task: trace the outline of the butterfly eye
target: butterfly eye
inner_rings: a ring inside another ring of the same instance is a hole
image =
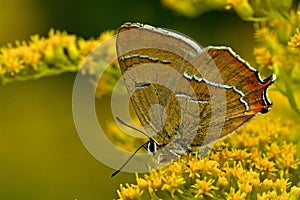
[[[147,148],[148,153],[153,154],[157,151],[157,145],[155,141],[151,139],[148,143]]]

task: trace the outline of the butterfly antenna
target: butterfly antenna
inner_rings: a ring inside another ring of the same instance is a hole
[[[127,124],[118,117],[116,117],[116,120],[122,124],[128,127],[141,133],[150,139],[152,138],[144,132],[128,124]]]
[[[140,149],[146,145],[147,145],[148,142],[145,143],[135,150],[135,151],[127,160],[120,168],[111,175],[111,177],[113,177],[119,173],[126,165],[133,157]]]

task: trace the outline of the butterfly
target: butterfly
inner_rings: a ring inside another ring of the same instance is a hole
[[[174,31],[138,23],[125,23],[118,31],[116,45],[118,60],[131,101],[137,116],[150,140],[142,146],[149,152],[159,155],[158,161],[171,160],[189,152],[199,152],[203,147],[211,145],[220,139],[224,139],[256,115],[260,113],[268,113],[272,104],[267,95],[267,88],[277,79],[274,75],[262,80],[257,70],[253,68],[230,48],[223,46],[211,46],[203,48],[192,39],[180,33]]]

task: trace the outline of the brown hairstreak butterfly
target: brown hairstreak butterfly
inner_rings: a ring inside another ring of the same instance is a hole
[[[238,128],[258,113],[265,113],[269,111],[271,103],[267,96],[267,89],[275,80],[275,74],[262,81],[260,74],[228,47],[211,47],[202,48],[194,41],[185,35],[169,30],[136,23],[125,23],[118,31],[116,46],[119,63],[130,98],[138,118],[149,136],[150,141],[143,145],[148,151],[158,155],[158,162],[165,160],[171,160],[187,152],[198,152],[202,147],[210,145],[234,132]],[[112,176],[121,171],[117,170]]]

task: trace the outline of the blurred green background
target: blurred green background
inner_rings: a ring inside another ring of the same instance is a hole
[[[113,169],[107,167],[92,157],[82,144],[77,134],[72,117],[72,88],[76,73],[70,73],[59,76],[24,82],[16,82],[0,87],[0,102],[1,106],[0,117],[0,199],[10,200],[15,199],[31,200],[40,199],[68,199],[89,200],[118,198],[116,191],[121,183],[134,181],[134,174],[122,173],[114,178],[110,178]],[[177,15],[172,11],[162,6],[159,0],[139,1],[141,0],[106,1],[94,0],[78,1],[54,0],[50,1],[34,0],[16,0],[8,1],[0,0],[0,46],[16,40],[28,40],[31,35],[37,33],[46,37],[51,26],[85,38],[96,37],[102,32],[106,30],[116,29],[125,22],[140,22],[176,30],[185,34],[199,42],[202,46],[213,45],[225,45],[230,46],[240,55],[254,65],[254,58],[252,54],[254,44],[252,23],[243,21],[233,12],[213,12],[191,19]],[[285,98],[278,107],[287,105]],[[270,97],[276,106],[277,98],[272,98],[272,91]],[[281,109],[274,106],[274,113]],[[292,111],[285,115],[292,116]]]

